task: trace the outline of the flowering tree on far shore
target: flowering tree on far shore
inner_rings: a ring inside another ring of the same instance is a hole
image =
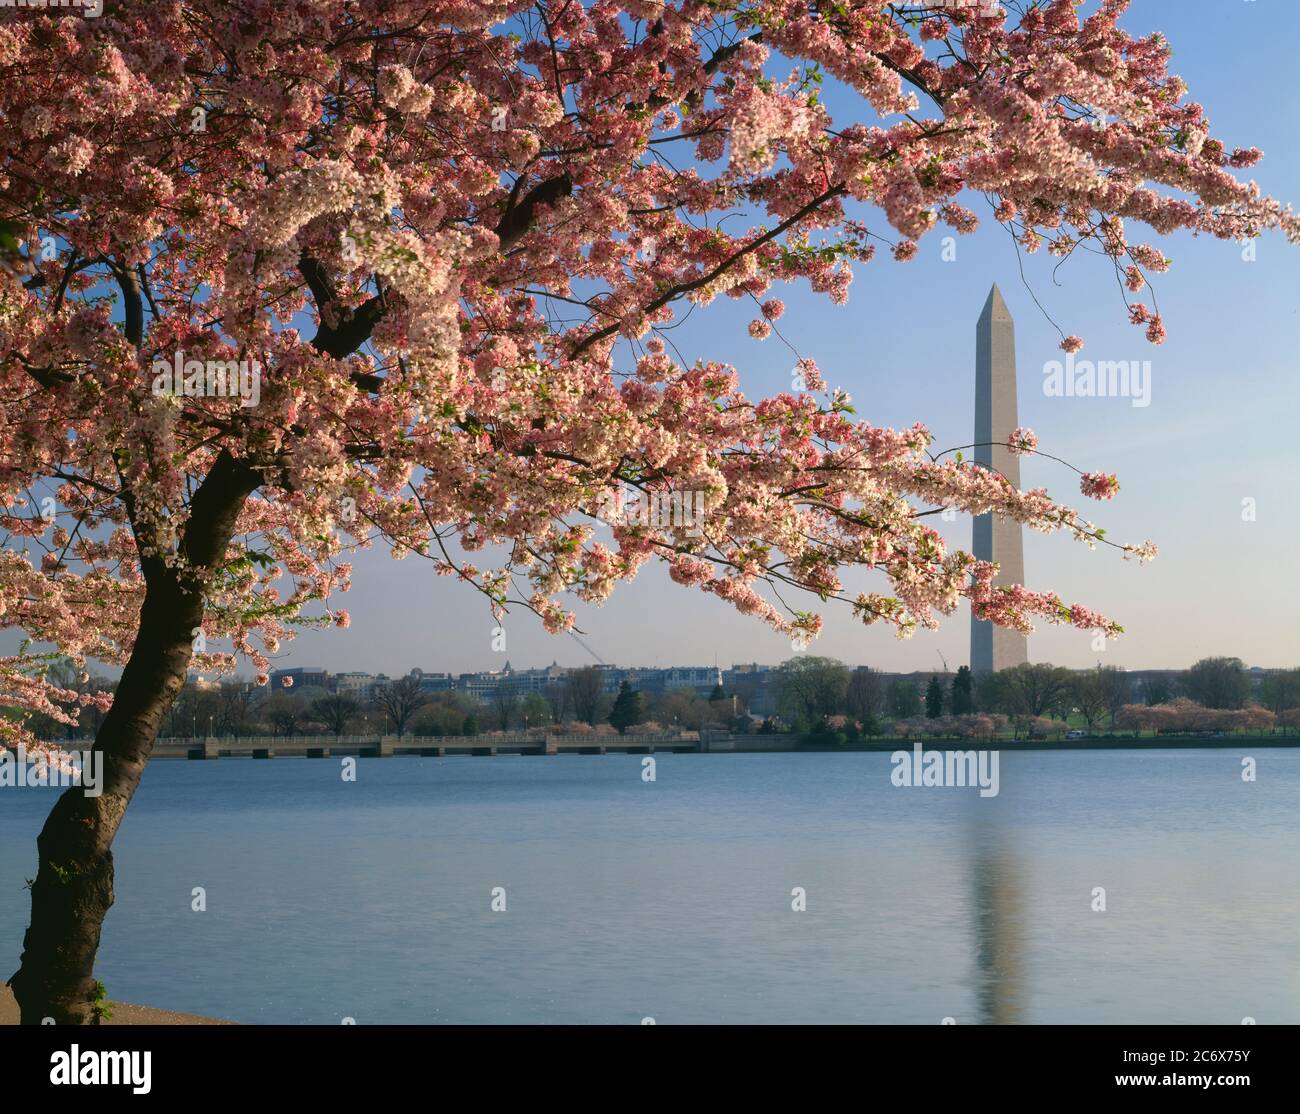
[[[753,337],[767,337],[785,309],[773,288],[794,282],[846,302],[855,264],[906,262],[934,229],[970,233],[985,206],[1027,252],[1091,249],[1121,276],[1125,314],[1159,344],[1166,328],[1145,285],[1170,262],[1141,236],[1185,229],[1235,242],[1275,228],[1296,239],[1297,218],[1233,173],[1261,155],[1212,138],[1204,110],[1166,70],[1171,48],[1160,34],[1135,40],[1117,27],[1125,1],[925,6],[846,0],[477,0],[109,0],[101,17],[15,8],[0,17],[0,623],[77,662],[120,665],[121,679],[95,744],[106,762],[103,794],[63,793],[43,829],[22,966],[11,982],[25,1021],[96,1021],[93,961],[113,892],[112,841],[187,670],[222,671],[247,658],[264,681],[270,658],[299,622],[345,625],[350,550],[377,542],[483,592],[492,608],[528,607],[553,632],[572,626],[568,599],[597,603],[653,559],[679,584],[713,594],[796,640],[815,636],[822,619],[799,602],[843,600],[858,619],[912,632],[968,601],[974,615],[1025,631],[1036,618],[1116,633],[1112,620],[1050,592],[994,583],[996,568],[945,546],[925,517],[949,507],[1111,545],[1078,511],[933,448],[926,428],[884,429],[860,420],[811,359],[800,360],[793,390],[756,401],[744,395],[726,347],[691,365],[676,356],[668,325],[721,296],[754,303]],[[98,699],[44,683],[41,658],[0,659],[0,742],[29,743],[21,719]],[[703,492],[698,522],[628,521],[607,513],[613,492]],[[851,595],[840,584],[846,567],[878,572],[881,590]],[[834,119],[820,96],[827,82],[852,94],[856,110]],[[1114,496],[1113,476],[1082,473],[1083,496]],[[1015,431],[1013,445],[1035,452],[1032,433]]]
[[[1250,705],[1237,709],[1207,708],[1184,696],[1167,703],[1154,705],[1128,704],[1122,707],[1117,716],[1117,726],[1139,733],[1146,731],[1155,732],[1198,733],[1271,730],[1278,724],[1287,725],[1288,720],[1258,705]]]

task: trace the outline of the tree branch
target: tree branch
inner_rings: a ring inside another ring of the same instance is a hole
[[[534,187],[516,204],[509,204],[494,230],[499,238],[501,250],[506,250],[524,235],[534,222],[537,208],[542,205],[549,205],[572,193],[572,181],[567,173],[557,177],[545,180]]]
[[[109,259],[108,264],[123,293],[125,317],[124,322],[124,332],[128,340],[138,349],[142,347],[144,342],[144,327],[143,304],[140,282],[136,273],[128,267]]]
[[[727,271],[746,255],[765,243],[770,241],[804,218],[827,201],[843,195],[847,189],[842,185],[836,185],[819,195],[777,226],[745,245],[709,272],[692,281],[674,285],[650,301],[643,309],[643,313],[650,313],[682,295],[707,284]],[[588,335],[572,350],[571,357],[576,357],[594,344],[617,332],[619,325],[610,325]]]
[[[317,351],[340,359],[354,353],[368,338],[388,307],[386,292],[375,295],[353,311],[350,317],[334,326],[327,325],[324,321],[329,310],[338,303],[337,290],[326,268],[320,261],[303,251],[299,259],[299,269],[311,291],[321,318],[321,325],[310,343]],[[350,378],[359,388],[377,393],[384,381],[382,377],[354,372]]]

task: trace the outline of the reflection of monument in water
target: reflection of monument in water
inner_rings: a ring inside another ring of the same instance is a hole
[[[993,285],[976,327],[976,382],[974,448],[974,463],[1001,473],[1017,488],[1020,484],[1019,458],[1006,447],[1006,442],[1018,424],[1014,323],[997,286]],[[1023,583],[1024,571],[1022,527],[1017,522],[987,514],[974,518],[972,552],[980,560],[995,562],[1001,567],[994,584]],[[1020,633],[972,618],[970,664],[973,673],[999,670],[1027,662],[1027,639]]]
[[[976,985],[975,994],[979,1022],[985,1024],[1008,1024],[1022,1021],[1024,978],[1022,959],[1024,946],[1019,871],[1014,857],[1000,847],[996,832],[983,828],[974,833],[972,859],[973,888],[972,903]]]

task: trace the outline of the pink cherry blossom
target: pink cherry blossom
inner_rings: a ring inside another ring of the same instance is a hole
[[[1007,447],[1012,453],[1020,455],[1032,453],[1036,450],[1038,443],[1037,435],[1033,431],[1023,427],[1017,427],[1008,438]]]
[[[1109,546],[1102,531],[1041,489],[1022,491],[977,464],[936,454],[926,427],[885,428],[853,415],[812,357],[801,357],[777,394],[751,398],[736,338],[704,333],[713,350],[685,364],[667,339],[676,323],[726,297],[761,306],[750,335],[768,336],[786,283],[846,304],[855,272],[915,258],[926,235],[971,234],[983,193],[1024,249],[1118,272],[1129,286],[1171,267],[1163,248],[1134,240],[1184,231],[1231,243],[1275,230],[1300,241],[1300,217],[1241,176],[1260,152],[1224,145],[1170,67],[1166,41],[1120,27],[1126,4],[1105,0],[1082,19],[1068,0],[995,11],[954,4],[922,9],[876,3],[715,5],[683,0],[532,5],[514,0],[294,0],[123,2],[88,20],[66,8],[0,21],[0,528],[15,543],[0,549],[0,625],[73,661],[127,667],[100,734],[116,793],[59,814],[60,840],[92,832],[86,875],[64,895],[52,863],[42,862],[32,897],[102,918],[109,849],[163,716],[187,671],[269,673],[270,655],[303,625],[346,627],[351,550],[377,545],[481,594],[493,614],[523,608],[555,634],[574,629],[576,604],[597,604],[654,560],[680,585],[715,596],[791,639],[816,636],[824,603],[907,636],[968,604],[975,615],[1021,631],[1040,621],[1118,632],[1117,623],[1051,592],[993,583],[994,568],[946,545],[918,508],[949,507]],[[0,747],[30,741],[30,714],[77,716],[85,695],[48,683],[38,654],[0,660]],[[639,483],[650,495],[702,492],[707,510],[699,527],[602,519],[610,489]],[[158,364],[257,366],[256,394],[157,391]],[[1115,309],[1163,342],[1163,318],[1122,300]],[[43,1009],[44,981],[18,977],[24,1013]],[[1114,476],[1085,474],[1084,495],[1113,497]],[[844,326],[877,317],[869,289]],[[824,102],[807,81],[814,69],[837,90]],[[91,969],[61,975],[82,997]],[[1155,555],[1146,543],[1117,547],[1139,561]],[[966,327],[943,311],[932,328]]]
[[[1119,482],[1116,476],[1103,473],[1083,473],[1081,477],[1080,489],[1083,494],[1088,497],[1101,500],[1108,500],[1114,497],[1119,491]]]

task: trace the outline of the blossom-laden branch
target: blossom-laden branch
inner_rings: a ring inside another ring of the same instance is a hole
[[[1161,35],[1134,39],[1118,26],[1125,0],[1101,0],[1084,19],[1069,0],[991,16],[984,5],[899,6],[862,0],[636,0],[565,4],[519,0],[176,0],[122,0],[97,19],[29,13],[0,23],[0,584],[0,621],[84,664],[130,659],[150,579],[181,579],[204,596],[192,667],[230,669],[241,654],[261,673],[297,623],[347,623],[333,598],[350,584],[349,550],[379,541],[472,582],[500,608],[521,597],[553,631],[573,625],[565,596],[598,603],[649,560],[795,638],[817,633],[821,617],[783,603],[789,587],[909,633],[968,601],[975,614],[1023,630],[1035,617],[1115,632],[1111,619],[1052,594],[994,582],[995,568],[944,546],[921,507],[992,513],[1097,545],[1104,533],[1073,510],[964,461],[931,457],[925,427],[890,431],[856,419],[811,361],[801,361],[802,390],[751,401],[728,363],[671,359],[661,335],[683,311],[724,296],[762,304],[750,334],[763,339],[785,307],[772,288],[801,281],[840,304],[881,240],[901,262],[939,225],[969,234],[979,221],[960,201],[982,194],[1022,247],[1070,258],[1086,243],[1112,262],[1127,299],[1170,265],[1161,249],[1130,238],[1137,226],[1241,240],[1274,228],[1297,240],[1297,217],[1234,175],[1261,155],[1212,137],[1205,111],[1166,70],[1171,48]],[[178,398],[156,391],[156,360],[256,364],[258,400],[197,390]],[[700,529],[600,519],[613,491],[630,486],[647,494],[702,492]],[[31,713],[69,700],[16,660],[0,666],[0,704]],[[222,516],[239,511],[230,547],[199,557],[194,538],[227,536],[204,520],[219,489]],[[847,596],[840,574],[859,567],[880,575],[883,591]],[[1152,301],[1123,308],[1158,343],[1167,329]],[[1111,498],[1118,481],[1102,472],[1081,474],[1084,495]],[[469,557],[498,544],[508,555],[499,568],[479,569]],[[846,93],[838,120],[819,96],[826,80]]]

